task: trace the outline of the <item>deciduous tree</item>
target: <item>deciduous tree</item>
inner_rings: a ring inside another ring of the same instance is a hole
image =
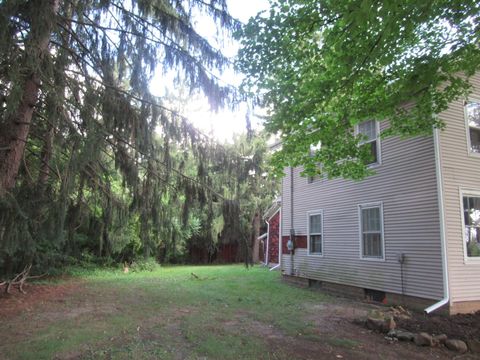
[[[275,155],[277,170],[282,171],[283,167],[303,165],[306,173],[326,172],[329,176],[361,179],[370,173],[364,164],[370,156],[367,150],[357,145],[362,139],[352,131],[353,126],[368,119],[389,120],[389,127],[381,136],[410,136],[430,134],[434,127],[441,128],[445,125],[435,115],[447,108],[449,102],[467,93],[470,89],[469,77],[480,68],[480,3],[473,0],[401,0],[397,1],[351,0],[302,1],[298,0],[273,1],[269,11],[251,20],[241,33],[243,47],[239,57],[239,68],[246,74],[245,89],[259,96],[263,105],[272,110],[266,127],[269,131],[281,134],[282,150]],[[310,154],[312,146],[317,149]]]

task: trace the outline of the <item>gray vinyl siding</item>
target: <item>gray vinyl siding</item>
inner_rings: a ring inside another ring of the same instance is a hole
[[[466,259],[464,253],[463,231],[462,224],[462,208],[460,196],[460,189],[480,191],[480,156],[468,155],[467,134],[463,100],[459,100],[450,105],[448,110],[439,115],[446,122],[446,129],[440,133],[440,148],[442,169],[447,249],[450,294],[451,302],[458,302],[476,300],[480,300],[480,284],[478,280],[480,275],[480,258],[474,258]],[[470,98],[480,101],[480,76],[476,75],[473,80],[474,88]]]
[[[339,179],[329,180],[320,178],[309,184],[306,177],[300,177],[301,168],[294,169],[294,216],[293,227],[298,235],[307,235],[307,211],[323,210],[324,217],[323,242],[323,257],[309,256],[306,249],[297,249],[294,259],[294,268],[298,275],[308,278],[396,293],[401,293],[401,271],[397,257],[401,252],[407,256],[404,266],[404,282],[405,294],[431,299],[441,299],[443,294],[440,230],[434,144],[433,136],[407,139],[391,138],[382,140],[381,147],[382,164],[376,168],[376,174],[360,182]],[[383,202],[385,254],[385,261],[364,260],[360,258],[360,245],[358,204]],[[289,234],[290,224],[290,177],[288,168],[282,184],[282,232],[284,237]],[[290,271],[290,255],[282,255],[282,270]],[[387,125],[382,122],[382,128]]]

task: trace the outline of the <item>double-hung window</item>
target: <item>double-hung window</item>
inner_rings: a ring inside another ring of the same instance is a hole
[[[308,213],[308,253],[311,255],[323,255],[323,211],[319,210],[320,211],[313,211]]]
[[[318,180],[320,180],[323,178],[323,174],[317,174],[313,176],[309,175],[307,178],[307,183],[310,184]],[[311,145],[309,151],[309,156],[312,157],[316,154],[314,153],[321,148],[321,144],[320,142],[315,146]],[[317,165],[320,169],[322,166],[321,164],[317,164]]]
[[[317,181],[321,181],[324,177],[325,176],[321,173],[322,174],[317,174],[313,176],[308,176],[307,179],[307,183],[309,184],[313,183]],[[318,166],[321,170],[322,166],[321,164],[320,164]]]
[[[370,155],[370,159],[367,161],[367,165],[371,165],[380,164],[380,150],[378,124],[375,120],[371,120],[360,123],[356,127],[356,134],[362,136],[361,145],[363,147],[367,147],[369,151]]]
[[[480,194],[475,195],[462,193],[463,209],[464,237],[467,257],[480,257]]]
[[[467,123],[469,152],[472,153],[480,154],[480,102],[470,101],[465,104],[465,114]]]
[[[372,204],[359,205],[360,230],[361,248],[361,257],[368,259],[384,259],[384,249],[383,226],[383,207],[381,203],[376,203]]]

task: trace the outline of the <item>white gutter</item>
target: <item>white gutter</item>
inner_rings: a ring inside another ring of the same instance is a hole
[[[438,302],[428,307],[424,310],[426,314],[430,314],[432,312],[449,303],[450,299],[449,289],[448,270],[447,247],[445,233],[445,217],[444,208],[443,185],[442,167],[441,167],[439,130],[434,128],[434,136],[435,158],[436,166],[437,188],[439,205],[440,225],[440,237],[441,243],[442,263],[443,277],[444,297]]]

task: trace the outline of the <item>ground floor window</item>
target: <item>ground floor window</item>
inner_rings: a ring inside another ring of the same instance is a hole
[[[383,224],[382,203],[376,203],[374,204],[359,205],[360,228],[361,246],[361,252],[362,258],[383,259],[384,257],[383,230]]]
[[[315,212],[310,212],[308,215],[308,250],[309,254],[318,255],[323,255],[323,244],[322,246],[323,238],[323,211],[317,211]]]
[[[464,239],[466,246],[467,257],[480,257],[480,195],[473,195],[463,194],[463,210],[464,232]]]

